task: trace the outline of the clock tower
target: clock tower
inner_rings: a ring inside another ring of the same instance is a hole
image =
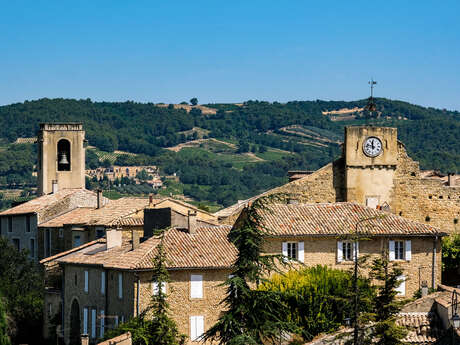
[[[390,204],[391,200],[391,194],[393,187],[393,181],[397,164],[398,153],[397,140],[397,128],[366,126],[351,126],[345,128],[345,141],[344,146],[345,168],[346,201],[350,201],[369,206],[375,208],[377,205]]]

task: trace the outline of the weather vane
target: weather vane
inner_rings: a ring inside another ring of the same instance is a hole
[[[376,111],[376,107],[373,96],[373,92],[374,86],[378,83],[372,79],[374,78],[372,78],[370,79],[372,80],[367,83],[370,84],[371,94],[369,100],[368,98],[368,103],[366,107],[366,111],[367,110],[370,112]]]

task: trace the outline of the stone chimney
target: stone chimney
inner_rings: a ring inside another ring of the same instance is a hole
[[[97,192],[97,209],[100,209],[103,205],[103,193],[101,189],[98,189]]]
[[[58,180],[52,180],[52,194],[56,194],[58,191],[59,190],[58,185]]]
[[[190,211],[189,209],[188,214],[188,216],[187,229],[190,234],[194,234],[196,233],[197,223],[197,212],[195,211]]]
[[[139,233],[135,230],[132,230],[132,249],[133,251],[137,249],[139,247],[140,241]]]
[[[86,334],[82,334],[81,337],[81,345],[89,345],[89,336]]]
[[[107,250],[116,247],[120,247],[122,243],[122,231],[120,231],[115,229],[111,229],[106,231],[106,238]]]
[[[422,281],[421,293],[421,297],[424,297],[428,295],[428,286],[427,281]]]
[[[448,186],[452,187],[455,186],[455,177],[456,177],[454,173],[448,173]]]
[[[287,203],[288,204],[299,204],[299,200],[295,197],[289,197]]]

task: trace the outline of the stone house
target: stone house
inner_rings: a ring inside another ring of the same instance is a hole
[[[103,336],[105,330],[138,315],[149,305],[152,295],[158,287],[152,284],[152,264],[160,238],[149,233],[142,242],[135,235],[132,240],[123,239],[120,231],[110,230],[105,237],[47,259],[47,265],[59,265],[62,271],[62,286],[63,334],[66,344],[72,343],[72,339],[79,339],[79,334],[88,333],[91,344]],[[221,308],[219,304],[225,293],[225,287],[219,286],[228,278],[233,263],[236,257],[236,248],[226,239],[231,227],[214,225],[201,226],[196,224],[192,215],[188,228],[171,228],[165,232],[163,242],[167,258],[167,267],[170,274],[171,282],[161,287],[167,292],[171,310],[171,314],[177,323],[179,330],[190,338],[188,344],[193,344],[202,333],[217,321]]]
[[[419,163],[411,159],[407,154],[404,144],[397,139],[397,128],[367,126],[346,127],[342,154],[340,158],[313,172],[296,171],[291,173],[290,182],[286,184],[263,193],[263,195],[279,193],[286,193],[302,202],[313,203],[354,202],[374,208],[382,208],[400,216],[419,222],[430,224],[450,233],[460,231],[460,186],[456,184],[459,176],[451,174],[442,178],[420,170]],[[232,224],[246,205],[257,197],[239,202],[214,214],[225,224]],[[366,145],[376,143],[376,152],[367,152]]]
[[[28,249],[32,258],[36,260],[40,257],[38,247],[39,236],[38,229],[40,225],[60,215],[80,207],[95,207],[97,204],[97,196],[94,192],[84,189],[64,189],[48,194],[44,195],[4,211],[0,213],[0,235],[7,238],[10,241],[19,249]]]
[[[354,203],[345,202],[341,203],[305,204],[276,203],[267,205],[267,209],[258,211],[264,227],[271,233],[266,242],[265,252],[269,254],[281,254],[302,264],[310,266],[325,265],[338,269],[352,269],[355,260],[353,235],[357,226],[361,239],[357,244],[358,257],[368,256],[366,267],[370,266],[373,258],[387,254],[391,261],[398,264],[403,270],[402,282],[398,295],[409,298],[420,288],[423,281],[429,282],[432,288],[436,288],[441,281],[441,238],[447,234],[432,226],[410,220],[393,214]],[[238,226],[246,214],[244,210],[234,225]]]

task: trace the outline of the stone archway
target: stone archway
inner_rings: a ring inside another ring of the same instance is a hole
[[[71,306],[70,321],[70,340],[69,344],[72,345],[80,345],[81,322],[80,319],[80,307],[78,301],[74,299]]]

